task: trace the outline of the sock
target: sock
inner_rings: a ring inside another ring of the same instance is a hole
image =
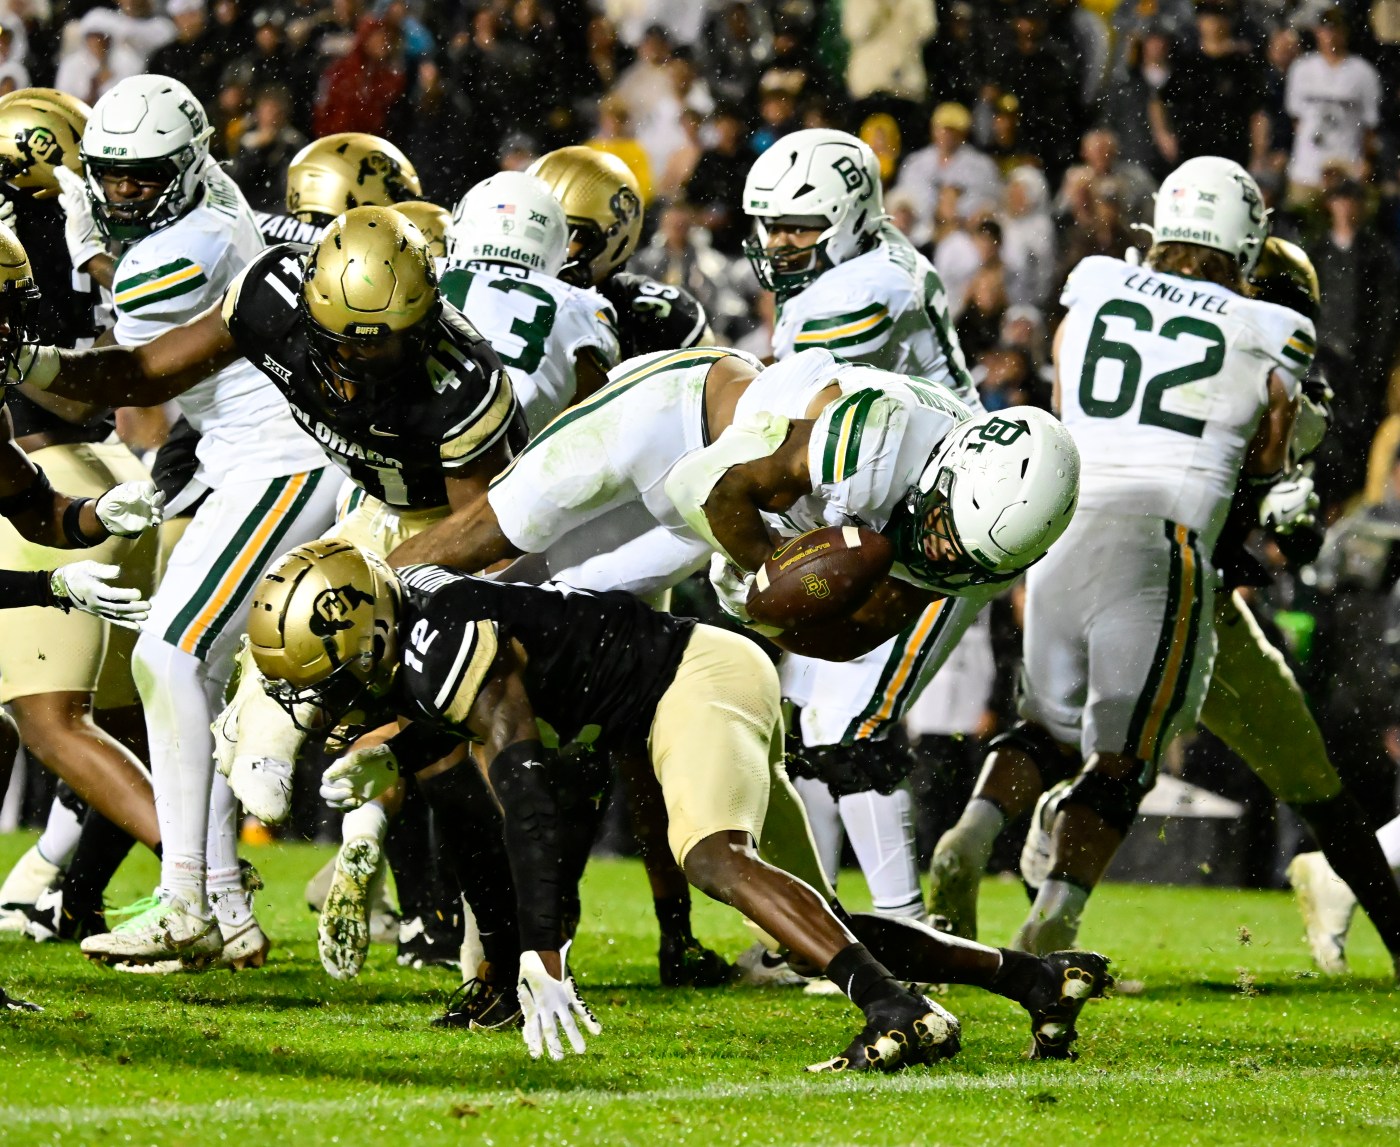
[[[408,784],[398,815],[388,827],[384,842],[385,859],[394,876],[401,916],[405,922],[417,917],[427,918],[439,909],[443,894],[438,876],[436,852],[443,842],[434,838],[434,827],[429,806],[417,784]],[[443,824],[444,836],[454,831],[453,827]]]
[[[103,912],[103,896],[107,886],[135,843],[134,838],[95,810],[90,810],[83,824],[72,862],[61,886],[63,901],[63,918],[60,923],[60,936],[73,938],[95,926],[101,931],[100,918]]]
[[[1002,964],[996,975],[985,986],[990,990],[1018,1003],[1024,1002],[1039,980],[1043,966],[1040,958],[1031,954],[1010,949],[998,949]]]
[[[1377,831],[1376,836],[1388,864],[1393,870],[1400,870],[1400,817],[1396,817]]]
[[[48,863],[62,870],[69,868],[78,845],[83,822],[80,816],[60,799],[55,798],[51,805],[45,828],[36,845],[39,855]]]
[[[956,851],[964,860],[966,866],[976,871],[985,871],[997,839],[1006,823],[1006,817],[998,805],[987,799],[974,797],[968,802],[956,824],[938,841],[937,852]]]
[[[1369,830],[1364,813],[1350,792],[1344,790],[1331,800],[1292,805],[1308,826],[1336,874],[1348,885],[1371,920],[1389,952],[1400,954],[1400,890],[1376,836]]]
[[[844,834],[838,802],[824,781],[813,778],[803,777],[792,780],[792,784],[801,798],[820,860],[830,882],[834,885],[837,881]]]
[[[863,944],[853,943],[835,956],[825,969],[825,975],[834,983],[871,1019],[870,1013],[881,1005],[900,998],[906,994],[905,990],[895,982],[888,969],[875,959]]]
[[[679,895],[654,900],[655,912],[662,937],[676,937],[687,940],[692,938],[690,923],[690,911],[691,903],[688,895]]]
[[[1039,954],[1066,949],[1074,944],[1084,909],[1090,894],[1089,890],[1064,878],[1059,874],[1053,873],[1040,889],[1015,942],[1016,947]]]
[[[346,843],[362,837],[371,837],[382,845],[388,830],[388,819],[383,807],[372,801],[345,814],[342,820],[341,828],[342,842]]]
[[[914,836],[912,797],[904,788],[887,795],[872,791],[844,796],[838,802],[840,816],[871,892],[874,909],[878,914],[897,917],[922,918],[925,914]]]
[[[221,925],[235,930],[246,924],[252,917],[251,897],[244,886],[243,873],[237,857],[238,803],[222,776],[216,775],[213,783],[207,833],[207,891],[211,908]]]
[[[161,890],[185,900],[196,912],[205,910],[206,848],[214,768],[207,667],[203,661],[147,632],[138,640],[133,659],[133,674],[144,704],[156,809],[162,839]]]
[[[998,950],[936,931],[921,921],[881,916],[869,913],[848,913],[838,903],[831,906],[834,913],[861,942],[874,952],[899,980],[918,983],[953,983],[989,987],[1004,965]]]

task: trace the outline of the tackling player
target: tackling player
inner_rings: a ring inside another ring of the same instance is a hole
[[[354,709],[400,714],[415,722],[482,743],[487,777],[503,817],[495,832],[462,823],[456,829],[484,848],[502,831],[509,868],[492,870],[497,883],[512,882],[519,908],[519,969],[493,968],[496,979],[517,977],[529,1051],[562,1059],[561,1024],[577,1053],[585,1050],[575,1018],[596,1035],[600,1029],[566,972],[572,929],[564,911],[570,872],[567,790],[573,773],[586,768],[594,750],[645,736],[670,817],[669,838],[674,854],[695,887],[741,911],[814,968],[826,971],[866,1013],[866,1026],[844,1053],[810,1070],[889,1070],[956,1054],[960,1027],[950,1014],[895,982],[881,955],[903,979],[973,983],[1020,1002],[1032,1015],[1035,1057],[1068,1057],[1078,1011],[1109,982],[1103,956],[1065,952],[1043,959],[967,944],[926,930],[844,912],[826,886],[800,807],[782,772],[782,721],[776,676],[768,659],[743,637],[650,610],[627,594],[590,594],[492,582],[434,565],[395,573],[372,556],[339,543],[319,542],[292,551],[264,580],[250,625],[250,646],[274,696],[290,708],[321,706],[332,723]],[[348,805],[371,798],[398,774],[397,740],[327,771],[327,787]],[[786,871],[759,858],[772,836],[780,836],[793,862]]]

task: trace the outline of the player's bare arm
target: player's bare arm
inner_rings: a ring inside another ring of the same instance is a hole
[[[501,532],[487,497],[490,481],[506,467],[509,449],[502,442],[478,458],[468,470],[445,482],[452,513],[431,527],[407,540],[388,555],[390,566],[401,567],[416,564],[439,564],[474,572],[485,569],[499,561],[520,554]]]
[[[152,406],[171,400],[241,357],[222,315],[220,303],[188,322],[140,346],[111,346],[74,351],[43,347],[25,378],[29,386],[65,398],[110,406]]]
[[[14,441],[11,416],[6,409],[0,419],[0,511],[28,541],[55,548],[74,548],[81,543],[69,538],[64,524],[71,507],[78,505],[73,525],[87,544],[95,544],[110,536],[96,515],[94,499],[74,499],[52,489],[43,473]]]
[[[791,508],[801,497],[812,492],[807,452],[813,421],[800,420],[793,423],[783,443],[771,455],[730,467],[713,487],[703,507],[711,532],[736,565],[751,571],[757,570],[773,550],[774,538],[761,516],[764,511],[779,513]]]
[[[1289,398],[1286,388],[1276,371],[1270,374],[1268,391],[1269,403],[1249,447],[1244,468],[1245,474],[1253,476],[1277,475],[1287,467],[1288,451],[1299,406],[1299,398]]]
[[[575,390],[571,404],[577,404],[587,399],[607,384],[608,369],[594,347],[582,347],[575,356]]]

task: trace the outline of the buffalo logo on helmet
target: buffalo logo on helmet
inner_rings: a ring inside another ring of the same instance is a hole
[[[354,625],[351,615],[362,606],[374,604],[374,596],[348,584],[322,590],[314,600],[308,626],[314,636],[324,639],[349,629]]]

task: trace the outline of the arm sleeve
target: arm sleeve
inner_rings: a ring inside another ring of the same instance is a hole
[[[50,571],[31,572],[0,570],[0,609],[56,605],[50,587]]]

